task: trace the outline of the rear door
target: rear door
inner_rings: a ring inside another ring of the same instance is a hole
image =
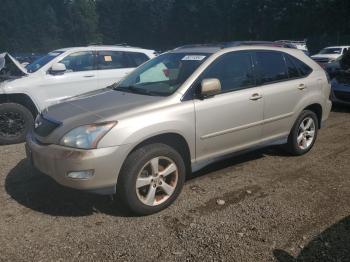
[[[299,102],[307,91],[307,83],[304,78],[302,78],[296,66],[292,60],[290,55],[276,51],[257,51],[255,63],[258,74],[258,80],[264,100],[264,115],[263,138],[267,140],[281,137],[289,134],[291,125],[290,123],[294,116],[296,107]]]
[[[246,148],[256,144],[260,141],[262,133],[263,107],[263,100],[261,94],[261,88],[256,86],[253,70],[251,53],[246,51],[239,51],[226,54],[222,56],[212,63],[198,80],[198,84],[204,79],[216,78],[220,80],[222,88],[222,93],[211,98],[201,100],[195,99],[196,125],[196,146],[197,160],[200,160],[221,155]]]
[[[44,81],[37,88],[39,89],[37,93],[40,101],[44,101],[46,107],[61,100],[67,98],[98,89],[97,80],[97,72],[95,66],[95,55],[94,51],[80,51],[68,55],[58,62],[65,64],[67,71],[61,74],[55,74],[57,75],[50,74],[50,70],[44,77]]]

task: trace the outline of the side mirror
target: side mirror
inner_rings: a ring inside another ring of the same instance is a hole
[[[55,75],[63,74],[67,70],[65,64],[61,63],[57,63],[53,64],[53,65],[50,70],[50,74]]]
[[[202,98],[206,98],[214,96],[221,93],[221,84],[219,79],[214,79],[214,78],[212,79],[205,79],[201,82],[200,91],[200,97]]]

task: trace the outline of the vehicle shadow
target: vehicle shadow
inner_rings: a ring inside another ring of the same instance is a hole
[[[132,214],[128,213],[118,200],[114,201],[111,197],[92,194],[67,188],[60,185],[49,177],[41,173],[30,165],[26,159],[22,159],[8,174],[5,181],[5,188],[7,193],[16,201],[22,205],[33,210],[55,216],[69,216],[73,217],[88,216],[94,213],[103,213],[115,216],[126,217],[132,216]],[[233,157],[211,164],[197,172],[188,175],[187,180],[191,180],[208,174],[217,171],[261,158],[268,154],[284,154],[277,149],[268,148]]]
[[[350,106],[349,106],[334,104],[332,107],[332,111],[334,112],[343,113],[350,113]]]
[[[275,257],[278,262],[312,262],[316,261],[319,262],[346,261],[350,261],[350,215],[332,226],[313,239],[305,248],[303,248],[299,255],[295,258],[286,252],[282,250],[274,250],[273,253]]]
[[[58,184],[51,178],[41,173],[31,166],[27,160],[23,159],[8,174],[5,181],[5,188],[8,194],[17,202],[26,207],[39,212],[55,216],[69,216],[74,217],[87,216],[96,213],[103,213],[122,217],[131,216],[117,201],[113,201],[112,197],[92,194],[63,187]]]

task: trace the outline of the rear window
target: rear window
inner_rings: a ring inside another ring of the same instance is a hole
[[[290,56],[286,54],[284,55],[288,72],[289,78],[291,79],[298,78],[302,75],[299,72],[298,68],[296,66],[293,62]]]
[[[279,52],[267,51],[256,52],[256,58],[258,69],[258,74],[261,84],[271,83],[280,81],[285,80],[289,78],[287,69],[285,61],[282,53]]]
[[[310,67],[303,62],[296,58],[290,55],[287,55],[288,57],[298,69],[299,73],[301,77],[305,77],[311,74],[312,70]]]
[[[100,70],[119,69],[132,67],[128,61],[126,56],[124,52],[116,51],[100,51],[98,52],[97,63],[97,69]]]
[[[149,60],[149,57],[146,55],[142,53],[132,52],[127,53],[128,56],[131,61],[131,64],[135,67],[137,67]]]

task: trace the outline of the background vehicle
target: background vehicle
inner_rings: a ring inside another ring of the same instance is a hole
[[[228,43],[214,46],[185,46],[161,55],[142,65],[112,89],[86,96],[51,107],[36,119],[36,128],[27,137],[27,154],[37,168],[64,186],[105,194],[117,193],[125,205],[136,214],[150,214],[168,207],[179,195],[187,173],[198,170],[209,163],[234,153],[273,144],[283,145],[292,155],[303,155],[311,149],[316,140],[318,130],[328,117],[331,107],[329,99],[330,88],[325,71],[315,62],[296,49]]]
[[[331,82],[332,88],[331,99],[333,103],[346,105],[350,105],[350,74],[339,74],[334,78],[333,78]]]
[[[141,64],[155,56],[153,50],[149,50],[125,46],[88,46],[62,49],[54,51],[38,59],[24,68],[13,58],[8,54],[2,56],[3,65],[0,69],[2,82],[0,86],[0,144],[5,144],[23,142],[27,132],[33,124],[33,120],[37,114],[49,106],[58,102],[64,99],[88,92],[104,88],[120,80]]]
[[[321,50],[319,53],[312,56],[311,57],[312,59],[321,64],[323,64],[330,63],[335,61],[343,55],[350,47],[350,46],[334,46],[330,47],[327,47]]]
[[[302,51],[307,55],[309,56],[309,51],[307,46],[307,42],[306,40],[302,41],[288,40],[279,40],[275,42],[280,43],[289,44],[295,46],[295,48],[296,48]]]

